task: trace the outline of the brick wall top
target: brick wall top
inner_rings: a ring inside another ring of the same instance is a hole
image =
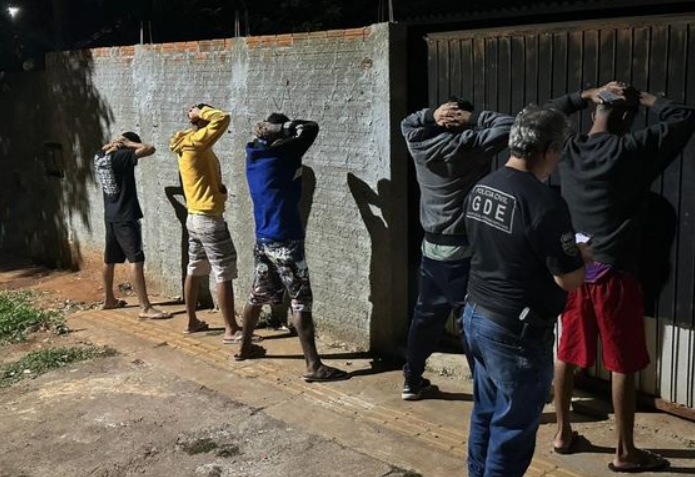
[[[148,51],[168,53],[192,53],[203,54],[211,52],[219,52],[229,50],[235,41],[244,41],[250,48],[267,47],[281,47],[292,46],[304,42],[332,40],[337,41],[346,41],[363,40],[370,36],[372,32],[371,27],[361,27],[349,29],[262,36],[254,36],[237,39],[233,38],[157,44],[146,44],[138,47]],[[105,47],[76,51],[47,53],[47,62],[66,54],[74,54],[78,53],[89,54],[95,58],[122,58],[126,59],[135,57],[136,46]]]
[[[273,47],[292,46],[296,43],[315,40],[363,40],[371,35],[371,27],[360,27],[351,29],[322,31],[316,32],[309,32],[289,34],[249,37],[245,38],[246,44],[250,47]]]

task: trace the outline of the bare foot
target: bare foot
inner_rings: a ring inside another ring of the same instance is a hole
[[[571,428],[567,428],[556,434],[553,443],[554,449],[567,449],[571,446],[573,438],[573,432]]]
[[[150,320],[167,319],[172,318],[173,315],[171,313],[165,312],[158,310],[151,306],[143,308],[139,314],[139,319],[152,319]]]
[[[242,330],[239,330],[234,333],[225,333],[223,340],[223,344],[242,344],[243,332]],[[257,334],[253,334],[251,340],[252,343],[258,343],[263,341],[263,337]]]

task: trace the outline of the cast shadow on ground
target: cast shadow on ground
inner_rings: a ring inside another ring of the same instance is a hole
[[[600,422],[605,421],[609,417],[603,418],[596,416],[589,416],[581,413],[571,412],[571,423],[587,423]],[[551,412],[542,412],[540,419],[540,425],[557,424],[557,417],[555,411]]]
[[[179,175],[179,186],[169,186],[164,189],[165,194],[175,212],[176,217],[180,224],[181,231],[180,246],[180,277],[181,289],[180,296],[184,298],[184,285],[187,273],[187,267],[189,262],[188,249],[189,236],[186,225],[188,213],[185,203],[185,196]],[[205,279],[200,280],[198,301],[200,309],[209,309],[214,307],[211,291],[209,285],[209,280]]]
[[[468,393],[456,392],[449,392],[441,390],[438,386],[433,386],[433,389],[425,394],[423,396],[420,400],[441,401],[456,401],[473,402],[473,395]]]
[[[334,360],[354,360],[371,358],[372,354],[365,352],[347,352],[343,353],[321,353],[321,359]],[[264,356],[270,359],[291,360],[303,360],[305,359],[303,354],[267,354]]]
[[[615,448],[611,447],[594,445],[586,437],[582,435],[582,439],[577,445],[576,450],[573,454],[600,454],[611,455],[615,454]],[[667,459],[680,459],[695,460],[695,450],[681,449],[658,449],[654,448],[648,450],[661,456]],[[665,473],[672,474],[695,475],[695,467],[681,467],[673,465],[662,470],[656,471],[649,473]]]
[[[380,325],[379,320],[388,310],[390,299],[390,277],[388,271],[388,267],[380,266],[380,259],[389,255],[389,228],[391,224],[391,216],[389,204],[390,196],[390,181],[386,179],[379,180],[374,191],[365,181],[348,172],[347,177],[348,187],[353,197],[370,236],[371,245],[369,278],[370,282],[370,300],[372,304],[371,323],[372,331]],[[373,212],[372,206],[382,211],[380,216]]]

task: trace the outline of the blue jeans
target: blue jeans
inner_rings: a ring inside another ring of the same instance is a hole
[[[532,459],[535,448],[535,442],[541,413],[549,393],[553,375],[553,329],[542,331],[536,329],[529,333],[514,333],[485,317],[475,305],[467,304],[463,314],[463,324],[471,353],[475,361],[474,388],[474,406],[471,418],[468,454],[468,465],[469,477],[520,477],[524,475]]]
[[[453,309],[456,314],[457,321],[465,303],[471,259],[466,259],[451,261],[440,261],[423,257],[420,268],[418,281],[419,293],[408,335],[407,362],[404,368],[404,374],[406,379],[413,384],[417,383],[424,373],[426,361],[437,347],[445,330],[446,323]],[[462,336],[462,345],[467,358],[467,340]],[[472,370],[472,361],[468,360]]]

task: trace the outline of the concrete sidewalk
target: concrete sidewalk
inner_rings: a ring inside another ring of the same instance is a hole
[[[176,314],[175,319],[162,321],[142,321],[138,319],[136,307],[105,311],[88,311],[70,317],[71,327],[98,344],[107,344],[136,357],[145,359],[207,387],[226,394],[238,402],[261,409],[269,415],[309,432],[333,439],[341,444],[396,466],[414,470],[428,477],[465,475],[465,461],[472,388],[471,381],[435,376],[431,378],[441,391],[429,399],[417,402],[405,402],[400,399],[402,378],[400,370],[362,354],[324,347],[320,350],[327,363],[351,371],[352,380],[328,384],[306,384],[301,379],[304,363],[297,338],[270,331],[260,330],[265,339],[261,344],[268,351],[265,359],[239,363],[230,358],[238,347],[221,343],[222,320],[218,313],[201,312],[200,317],[210,323],[212,331],[190,335],[181,334],[186,322],[181,304],[160,306]],[[614,474],[607,469],[613,450],[613,421],[577,416],[576,429],[593,444],[585,453],[562,457],[552,454],[552,437],[555,429],[553,408],[548,406],[543,415],[537,443],[536,456],[527,475],[531,477],[609,476]],[[640,445],[658,452],[671,460],[673,468],[663,476],[695,475],[695,424],[664,414],[639,414],[637,418],[636,439]]]

